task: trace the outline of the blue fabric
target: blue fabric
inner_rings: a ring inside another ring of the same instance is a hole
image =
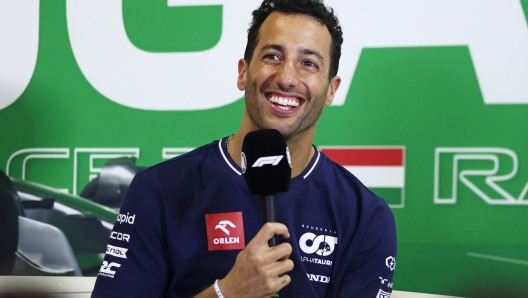
[[[130,235],[129,241],[109,238],[109,245],[126,249],[126,259],[107,253],[102,270],[99,274],[92,297],[189,297],[212,285],[217,278],[223,278],[230,270],[240,249],[209,251],[205,215],[232,212],[242,212],[245,244],[249,242],[262,226],[258,197],[250,194],[238,167],[225,150],[224,139],[201,147],[189,153],[164,162],[139,172],[130,186],[113,231],[113,238],[118,238],[117,233]],[[352,174],[326,157],[323,153],[317,152],[302,174],[292,179],[289,192],[279,194],[279,220],[288,227],[291,237],[286,240],[294,247],[291,256],[295,267],[289,274],[293,280],[279,292],[279,297],[382,297],[392,291],[392,280],[396,251],[396,233],[393,215],[385,201],[371,192]]]

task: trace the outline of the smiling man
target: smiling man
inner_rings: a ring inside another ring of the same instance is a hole
[[[334,50],[332,37],[324,23],[310,15],[273,11],[265,19],[258,32],[253,32],[256,28],[250,28],[245,58],[239,61],[238,89],[245,90],[245,107],[242,122],[238,133],[230,139],[234,149],[231,155],[236,161],[240,155],[243,137],[250,131],[263,128],[273,128],[279,130],[285,138],[292,153],[293,165],[293,177],[302,172],[314,154],[314,149],[311,145],[313,141],[316,123],[325,105],[330,105],[341,82],[340,78],[336,76],[337,66],[332,67],[332,55],[338,61],[340,54],[340,46],[342,41],[341,32],[336,19],[330,17],[339,48]],[[262,7],[271,10],[268,3],[264,3]],[[251,40],[252,35],[256,35],[255,40]],[[331,55],[332,50],[338,52]]]
[[[113,231],[127,235],[127,242],[111,238],[92,297],[258,297],[390,297],[396,260],[396,236],[394,218],[385,201],[372,193],[353,175],[329,159],[312,145],[317,121],[325,106],[330,105],[341,82],[337,75],[342,39],[341,28],[331,9],[316,1],[304,0],[266,0],[254,11],[244,58],[238,62],[237,88],[245,91],[245,106],[240,128],[235,134],[140,172],[134,178],[120,212],[120,218],[134,218],[134,221],[117,221]],[[279,223],[261,224],[258,198],[250,194],[240,170],[240,158],[243,139],[248,132],[265,128],[275,128],[283,134],[291,153],[292,177],[289,191],[279,195]],[[273,247],[268,247],[268,240],[274,235],[282,235],[282,243]]]

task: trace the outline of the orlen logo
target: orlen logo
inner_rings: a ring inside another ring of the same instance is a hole
[[[128,211],[127,214],[119,214],[116,221],[120,223],[120,224],[125,223],[127,223],[133,225],[135,220],[135,214],[133,215],[129,215]]]
[[[318,255],[325,256],[331,255],[338,241],[337,237],[324,235],[320,235],[318,236],[311,232],[307,232],[301,236],[299,241],[299,245],[301,249],[304,253],[309,254],[317,253]]]
[[[101,267],[98,275],[107,277],[114,278],[116,271],[112,270],[112,267],[120,268],[121,264],[113,262],[109,263],[107,261],[103,261],[103,263]]]
[[[208,247],[209,251],[218,250],[222,250],[243,249],[245,245],[242,212],[231,212],[229,213],[206,214],[206,225],[208,241]]]
[[[220,229],[226,233],[228,235],[230,235],[230,231],[226,228],[226,226],[230,226],[232,228],[236,228],[236,224],[235,226],[231,221],[227,220],[223,220],[219,222],[220,223],[216,225],[215,229]]]
[[[117,257],[127,259],[126,253],[128,250],[128,249],[120,247],[109,245],[107,245],[106,255],[107,254]]]
[[[262,157],[256,160],[252,167],[261,167],[265,165],[270,164],[273,166],[275,166],[281,161],[284,156],[285,155],[279,155],[277,156],[272,156]]]

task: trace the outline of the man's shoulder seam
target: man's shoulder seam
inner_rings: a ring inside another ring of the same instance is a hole
[[[186,159],[194,157],[197,155],[202,154],[205,150],[210,149],[207,147],[213,146],[216,142],[215,140],[215,142],[201,146],[191,151],[181,155],[172,158],[161,162],[147,168],[143,171],[145,173],[163,166],[163,165],[181,162]]]

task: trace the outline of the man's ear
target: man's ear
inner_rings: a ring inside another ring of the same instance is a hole
[[[238,72],[237,85],[238,89],[242,91],[245,90],[246,81],[247,71],[247,67],[248,67],[247,63],[244,59],[240,59],[238,63]]]
[[[335,76],[335,77],[331,79],[327,93],[327,96],[325,102],[325,106],[327,106],[331,105],[335,96],[335,94],[337,91],[339,87],[341,82],[341,78],[339,76]]]

